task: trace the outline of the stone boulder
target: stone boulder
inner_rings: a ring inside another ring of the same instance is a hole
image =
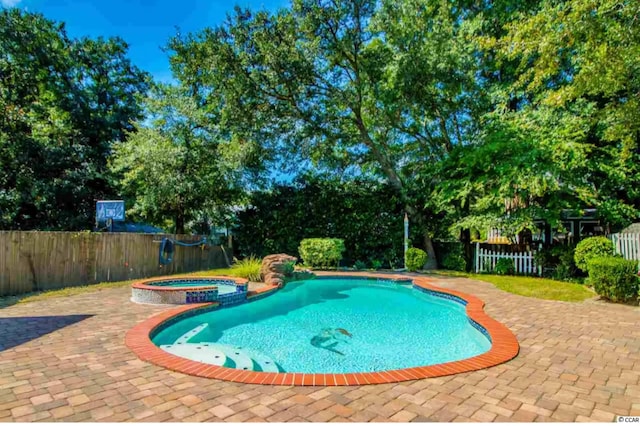
[[[297,261],[297,258],[286,254],[274,254],[264,257],[263,259],[260,273],[262,281],[267,284],[277,285],[279,287],[283,287],[286,277],[291,277],[293,270],[287,266]]]

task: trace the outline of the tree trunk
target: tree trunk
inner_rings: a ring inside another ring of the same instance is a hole
[[[466,270],[471,271],[473,267],[473,248],[471,244],[471,234],[470,229],[461,229],[460,234],[460,240],[463,245],[463,254],[465,259],[466,265]]]
[[[438,267],[436,255],[433,243],[433,241],[425,230],[424,236],[423,234],[425,250],[428,256],[427,262],[423,268],[428,270],[435,269]]]
[[[416,223],[420,225],[424,229],[423,238],[423,242],[428,258],[426,263],[423,269],[437,269],[437,260],[433,243],[433,241],[429,235],[425,224],[425,220],[423,216],[419,213],[418,209],[409,204],[405,205],[405,209],[409,215],[410,220],[412,220]]]
[[[184,234],[185,232],[185,220],[184,213],[182,209],[180,209],[177,213],[175,219],[175,234]]]

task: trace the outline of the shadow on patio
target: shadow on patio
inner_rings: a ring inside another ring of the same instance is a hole
[[[77,323],[93,316],[94,315],[67,315],[63,316],[45,316],[23,317],[10,317],[0,318],[0,352],[33,340],[50,333],[73,324]]]

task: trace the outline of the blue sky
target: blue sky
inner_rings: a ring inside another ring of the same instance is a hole
[[[68,34],[72,37],[88,36],[92,37],[103,36],[121,36],[130,46],[129,55],[133,63],[142,69],[149,72],[158,80],[168,82],[172,80],[167,57],[160,49],[175,32],[177,25],[182,33],[195,32],[205,27],[218,25],[223,21],[227,13],[232,11],[235,4],[256,10],[261,9],[275,10],[280,7],[288,6],[290,0],[109,0],[0,0],[2,7],[17,7],[40,13],[50,19],[65,22]]]

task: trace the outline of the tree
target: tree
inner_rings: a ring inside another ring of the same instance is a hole
[[[126,141],[115,144],[111,161],[111,170],[122,177],[120,183],[121,191],[132,203],[130,210],[131,214],[156,224],[164,224],[167,217],[172,220],[175,233],[183,234],[190,222],[209,223],[215,211],[229,206],[242,195],[242,166],[247,154],[234,142],[223,139],[216,126],[209,126],[205,112],[181,86],[157,85],[145,102],[148,118],[143,122],[136,122]],[[207,229],[199,229],[200,232],[209,233]],[[197,227],[198,223],[192,223],[192,227]]]
[[[498,88],[494,112],[485,116],[485,130],[480,144],[473,149],[462,149],[444,165],[443,206],[454,200],[461,201],[462,194],[473,195],[467,200],[470,210],[457,225],[462,226],[472,223],[504,221],[505,201],[509,204],[509,219],[517,229],[537,218],[558,224],[563,209],[578,210],[588,207],[596,207],[600,216],[614,226],[621,226],[638,217],[640,206],[640,85],[639,68],[640,31],[636,22],[640,7],[633,2],[593,1],[543,1],[530,13],[516,14],[516,19],[504,25],[506,32],[494,37],[484,35],[480,39],[487,56],[496,57],[498,62],[512,64],[508,85]],[[517,95],[506,96],[505,92]]]
[[[294,0],[291,9],[284,9],[274,14],[237,9],[224,25],[185,37],[177,36],[170,43],[174,72],[181,81],[196,84],[200,93],[207,93],[205,105],[218,111],[221,125],[239,138],[258,142],[266,153],[293,153],[316,164],[334,168],[356,165],[362,173],[383,177],[394,188],[412,219],[424,231],[424,244],[433,263],[435,257],[431,238],[437,218],[427,197],[433,186],[434,165],[456,146],[471,142],[477,131],[473,118],[481,109],[474,80],[475,62],[461,31],[462,12],[445,2],[415,0],[399,3],[368,0]]]
[[[148,75],[132,65],[126,56],[128,47],[121,39],[69,39],[63,25],[51,21],[38,14],[24,12],[18,9],[0,10],[0,227],[7,229],[85,229],[91,226],[96,199],[113,197],[112,178],[107,169],[107,159],[112,142],[123,140],[127,131],[132,130],[131,121],[141,117],[141,109],[134,97],[148,88]]]

